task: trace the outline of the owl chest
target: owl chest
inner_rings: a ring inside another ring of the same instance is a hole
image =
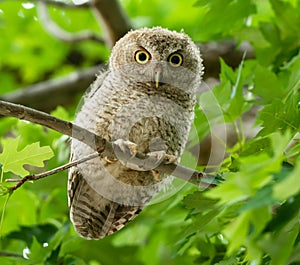
[[[111,118],[107,119],[107,110],[98,116],[99,120],[96,131],[101,135],[105,136],[108,140],[113,141],[119,139],[129,140],[137,144],[139,152],[149,152],[163,150],[170,154],[178,155],[185,144],[192,118],[192,114],[177,108],[173,106],[173,104],[157,98],[140,98],[130,102],[125,102],[117,109],[109,114]]]
[[[169,98],[159,95],[152,95],[141,93],[134,89],[126,88],[123,90],[117,90],[113,93],[114,89],[105,89],[104,87],[87,102],[78,116],[78,122],[88,129],[110,141],[120,139],[129,140],[137,144],[140,152],[147,152],[152,151],[165,150],[170,154],[177,155],[181,153],[186,142],[191,123],[193,119],[193,109],[188,109],[181,106]]]

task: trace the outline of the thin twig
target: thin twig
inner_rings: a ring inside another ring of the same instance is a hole
[[[88,8],[91,6],[90,1],[87,2],[82,4],[77,5],[75,4],[69,4],[65,2],[61,1],[51,0],[31,0],[27,2],[31,2],[33,3],[42,2],[48,5],[69,9],[73,9]],[[19,2],[21,1],[19,0],[15,0],[13,1]],[[13,0],[6,0],[8,1],[12,1]]]
[[[102,44],[106,44],[103,38],[90,31],[87,30],[75,33],[71,33],[67,31],[64,30],[55,23],[51,18],[48,11],[47,5],[44,1],[40,1],[38,2],[37,3],[37,12],[39,16],[39,20],[44,29],[49,33],[59,39],[63,41],[72,43],[81,42],[86,40],[90,40],[95,41]]]
[[[20,258],[24,258],[23,255],[15,253],[3,251],[0,251],[0,256],[3,257],[13,257]]]
[[[121,160],[125,165],[130,159],[130,163],[142,168],[151,168],[153,165],[158,164],[154,169],[162,173],[165,173],[177,177],[194,184],[206,187],[214,187],[216,183],[210,184],[214,177],[207,177],[205,173],[184,167],[175,163],[171,163],[165,158],[159,165],[158,161],[154,161],[154,158],[142,153],[137,153],[135,157],[132,157],[131,154],[125,153],[119,153],[117,158],[114,149],[114,145],[100,136],[72,123],[57,118],[50,115],[27,107],[6,102],[0,100],[0,115],[15,117],[19,119],[23,119],[35,123],[39,124],[74,138],[86,144],[95,150],[102,156],[106,156],[112,158]],[[206,182],[202,182],[203,179],[209,180]]]
[[[42,173],[25,176],[24,178],[20,179],[7,179],[4,181],[9,182],[19,182],[14,186],[9,188],[10,191],[13,191],[17,189],[22,186],[25,182],[30,181],[35,181],[49,176],[57,173],[64,170],[69,169],[69,168],[85,162],[99,156],[99,153],[97,152],[92,154],[91,154],[83,158],[76,160],[64,165]]]

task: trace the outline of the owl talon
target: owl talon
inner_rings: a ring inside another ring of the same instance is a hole
[[[121,139],[119,139],[113,142],[114,149],[116,156],[121,163],[122,164],[128,168],[133,169],[131,170],[143,171],[140,167],[140,166],[130,162],[131,159],[134,158],[137,153],[137,146],[135,143]]]
[[[121,139],[119,139],[115,141],[112,143],[124,153],[129,153],[131,157],[134,157],[136,155],[137,151],[137,145],[135,143]]]
[[[158,171],[154,170],[151,170],[151,172],[153,176],[154,180],[159,181],[161,181],[162,177],[161,179],[161,175]]]
[[[164,158],[165,160],[165,164],[171,164],[177,162],[178,157],[173,155],[170,155],[166,154]]]
[[[148,156],[155,159],[156,161],[161,162],[165,157],[166,156],[166,152],[162,150],[163,151],[155,151],[147,153]]]
[[[164,163],[167,164],[171,164],[177,161],[177,157],[173,155],[166,154],[166,152],[164,151],[153,151],[155,152],[151,152],[147,154],[148,156],[153,157],[159,162],[162,162],[164,159]]]
[[[118,160],[114,158],[110,158],[106,156],[104,158],[105,162],[109,163],[107,164],[112,164],[118,161]]]

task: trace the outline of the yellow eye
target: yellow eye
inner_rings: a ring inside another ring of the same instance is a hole
[[[183,58],[181,54],[177,53],[173,53],[173,54],[169,56],[168,60],[171,66],[174,67],[180,67],[178,66],[182,65],[183,61]]]
[[[150,54],[144,50],[140,50],[136,52],[135,55],[135,60],[140,64],[146,64],[150,59]]]

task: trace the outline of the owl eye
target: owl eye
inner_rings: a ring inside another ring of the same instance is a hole
[[[135,60],[140,64],[146,64],[150,59],[150,54],[144,50],[140,50],[136,52],[135,55]]]
[[[182,65],[183,61],[183,58],[181,54],[177,53],[173,53],[173,54],[169,56],[168,60],[171,66],[174,67],[180,67],[178,66]]]

